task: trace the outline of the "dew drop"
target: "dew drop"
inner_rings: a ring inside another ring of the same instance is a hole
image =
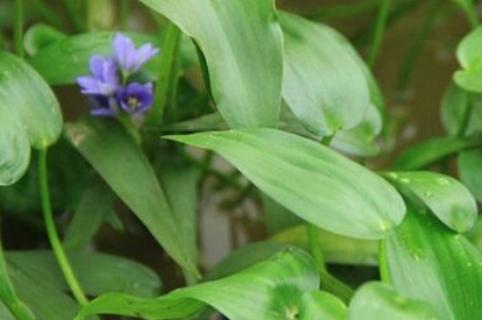
[[[424,191],[424,195],[427,197],[432,197],[433,195],[434,194],[430,191],[426,191],[425,193]]]
[[[404,184],[409,184],[411,182],[410,179],[406,178],[400,178],[399,181]]]
[[[450,184],[449,180],[445,178],[437,178],[437,180],[436,180],[439,185],[441,185],[445,186]]]
[[[387,174],[389,175],[388,176],[393,179],[398,179],[399,177],[397,173],[391,172]]]

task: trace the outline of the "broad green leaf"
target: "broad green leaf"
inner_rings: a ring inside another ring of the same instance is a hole
[[[27,64],[17,57],[0,50],[0,147],[2,151],[0,155],[0,185],[8,185],[17,181],[25,172],[29,159],[29,146],[27,141],[35,148],[40,149],[48,147],[58,139],[62,129],[62,117],[58,103],[54,94],[42,78]]]
[[[1,247],[1,240],[0,242],[0,304],[4,303],[2,304],[10,311],[3,311],[3,312],[7,314],[0,319],[7,319],[7,317],[14,319],[12,316],[13,315],[19,320],[33,320],[34,318],[33,314],[28,308],[18,297],[15,289],[10,279],[9,275],[7,271],[7,267],[3,251]],[[3,308],[0,305],[0,310]],[[2,311],[0,312],[1,316]]]
[[[285,230],[294,226],[302,224],[303,222],[300,218],[292,213],[284,207],[271,198],[265,194],[261,192],[261,198],[263,206],[264,212],[265,224],[269,235],[273,235],[281,231]]]
[[[135,294],[140,296],[149,297],[155,296],[160,292],[161,286],[158,276],[150,269],[136,262],[124,258],[106,254],[96,253],[79,252],[79,253],[69,253],[69,260],[83,288],[88,295],[95,296],[111,292],[122,292],[128,294]],[[19,251],[9,252],[6,254],[8,263],[32,279],[33,283],[44,281],[61,291],[68,291],[68,287],[64,279],[63,275],[53,254],[49,251],[38,250],[36,251]]]
[[[441,116],[443,125],[448,133],[453,136],[461,135],[468,136],[482,132],[482,96],[465,91],[452,83],[451,84],[446,91],[442,103]],[[461,132],[461,127],[466,120],[465,120],[467,109],[472,107],[470,117],[463,132]]]
[[[438,173],[426,171],[417,171],[415,172],[392,172],[382,174],[391,182],[403,193],[409,197],[414,197],[430,209],[445,225],[454,230],[461,233],[471,229],[474,225],[478,216],[477,204],[467,188],[454,178]]]
[[[71,36],[54,42],[42,49],[27,60],[51,85],[71,84],[75,82],[78,76],[89,74],[89,61],[91,56],[95,54],[107,55],[112,53],[112,40],[114,36],[114,32],[95,32]],[[155,38],[141,34],[131,33],[126,33],[132,39],[136,45],[151,42],[157,45]],[[152,72],[156,71],[156,64],[159,58],[157,56],[145,67]],[[152,73],[147,76],[154,77]],[[51,63],[55,60],[55,66]]]
[[[320,230],[319,238],[322,251],[326,262],[336,264],[364,265],[373,266],[378,265],[378,245],[377,241],[356,239],[340,236],[326,231]],[[297,246],[308,251],[310,249],[306,230],[306,226],[302,225],[285,230],[273,236],[271,240],[281,244]]]
[[[393,166],[394,169],[407,171],[421,169],[452,154],[456,153],[462,150],[480,145],[482,145],[482,140],[478,137],[468,138],[446,137],[435,138],[421,142],[408,149],[398,156]]]
[[[139,218],[172,258],[189,272],[196,274],[196,267],[194,263],[189,257],[186,241],[180,235],[165,193],[161,187],[153,169],[147,158],[126,131],[116,122],[107,120],[89,119],[88,121],[66,124],[66,133],[71,142],[79,151],[93,166],[114,191]]]
[[[444,226],[433,216],[421,214],[410,207],[409,212],[400,227],[385,240],[387,269],[390,280],[394,287],[401,295],[427,302],[433,307],[440,319],[447,319],[470,320],[477,319],[482,313],[482,306],[479,302],[482,295],[482,257],[480,253],[464,236],[451,231]]]
[[[347,316],[347,309],[344,303],[337,297],[327,292],[321,291],[314,291],[303,294],[300,311],[298,319],[303,320],[321,319],[326,320],[344,320]]]
[[[186,34],[193,39],[205,56],[209,73],[213,96],[219,110],[230,127],[274,127],[277,123],[281,104],[282,64],[282,33],[278,23],[273,0],[139,0],[144,4],[165,16],[174,23]]]
[[[478,202],[482,203],[482,149],[475,149],[466,151],[460,153],[458,160],[458,169],[461,180],[472,193]]]
[[[284,32],[285,46],[285,59],[283,89],[283,96],[290,108],[304,126],[311,133],[320,136],[331,135],[337,131],[353,128],[362,121],[369,106],[369,89],[363,73],[354,57],[340,41],[341,36],[331,28],[283,12],[280,16],[280,22]]]
[[[478,27],[464,38],[459,45],[457,49],[457,58],[462,68],[462,70],[455,72],[454,78],[457,85],[468,91],[482,92],[482,60],[480,54],[482,47],[482,27]]]
[[[297,313],[302,293],[315,290],[319,287],[319,275],[310,257],[303,252],[291,248],[278,254],[266,261],[253,266],[241,272],[222,279],[176,290],[164,296],[154,299],[142,299],[130,296],[118,294],[110,294],[99,297],[84,307],[76,319],[79,320],[90,314],[112,314],[141,317],[145,319],[182,319],[194,316],[205,309],[208,305],[217,310],[231,320],[250,320],[254,319],[273,320],[292,319]]]
[[[348,320],[384,320],[388,319],[393,320],[435,320],[439,319],[436,314],[430,306],[422,301],[401,296],[391,287],[385,284],[375,282],[371,282],[364,285],[358,290],[350,303],[348,314]]]
[[[278,130],[257,128],[205,133],[190,135],[168,137],[172,140],[215,151],[228,160],[261,190],[300,217],[322,228],[335,233],[363,239],[376,239],[383,238],[387,232],[401,221],[405,212],[405,207],[402,199],[392,186],[365,168],[322,145],[304,138]]]
[[[34,55],[38,53],[42,49],[53,43],[61,40],[67,37],[66,34],[48,25],[41,23],[32,26],[27,30],[24,36],[24,45],[26,52],[30,55]]]
[[[91,183],[84,193],[72,220],[69,225],[64,238],[64,247],[68,250],[75,250],[84,249],[90,242],[104,221],[116,216],[113,206],[114,196],[109,188],[102,182],[96,181]]]
[[[481,253],[482,253],[482,215],[479,215],[478,219],[474,228],[465,234],[469,241],[474,244],[474,246],[478,248]]]

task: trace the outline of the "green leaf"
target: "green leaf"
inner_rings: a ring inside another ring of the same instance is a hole
[[[296,319],[305,320],[321,319],[326,320],[344,320],[347,316],[347,309],[344,303],[337,297],[327,292],[321,291],[314,291],[303,294],[299,317]]]
[[[430,306],[422,301],[401,296],[391,287],[385,284],[376,282],[372,282],[364,285],[358,290],[350,303],[348,320],[383,320],[387,319],[394,320],[438,320],[436,314]]]
[[[72,220],[69,225],[64,238],[64,248],[68,250],[78,250],[87,247],[98,230],[104,222],[112,217],[117,217],[113,207],[114,196],[109,187],[100,181],[93,181],[87,188],[84,193]]]
[[[282,33],[278,24],[273,0],[158,0],[139,0],[146,5],[164,15],[195,41],[205,56],[209,72],[213,96],[219,110],[230,127],[274,127],[277,123],[281,102],[282,64]]]
[[[455,72],[454,78],[457,85],[468,91],[482,92],[482,60],[480,54],[482,47],[482,27],[478,27],[469,34],[462,40],[457,49],[457,58],[462,68],[462,70]]]
[[[193,316],[204,310],[208,305],[214,308],[231,320],[249,320],[253,319],[274,320],[291,319],[297,313],[302,293],[315,290],[319,287],[319,275],[310,257],[303,252],[293,249],[289,249],[276,255],[267,261],[255,265],[241,272],[222,279],[176,290],[171,293],[156,299],[144,299],[118,294],[110,294],[97,298],[82,309],[77,319],[82,319],[89,314],[112,314],[141,317],[147,319],[182,319]]]
[[[265,194],[261,192],[261,198],[264,210],[265,224],[269,235],[273,235],[281,231],[285,230],[294,226],[295,225],[300,225],[303,221],[297,216],[292,213],[284,207],[271,198]]]
[[[446,225],[450,228],[458,232],[464,232],[472,228],[476,221],[478,213],[477,209],[477,205],[473,197],[467,189],[460,182],[453,178],[442,174],[426,171],[419,171],[415,172],[395,172],[385,173],[382,175],[389,180],[403,193],[410,197],[414,197],[426,206]]]
[[[387,271],[392,284],[401,295],[428,302],[434,309],[440,319],[453,319],[468,320],[477,319],[482,313],[482,306],[479,302],[482,294],[482,257],[478,251],[464,236],[454,233],[442,225],[438,220],[431,216],[422,214],[410,207],[409,212],[400,227],[384,241],[386,248],[385,256],[388,262]]]
[[[476,149],[465,151],[460,153],[458,160],[458,167],[460,178],[461,180],[472,193],[478,202],[482,203],[482,149]]]
[[[358,63],[344,45],[340,43],[341,35],[329,27],[309,21],[297,16],[284,13],[280,13],[280,22],[284,32],[285,46],[285,59],[283,89],[283,97],[293,112],[308,131],[320,137],[332,134],[337,131],[353,128],[361,122],[369,105],[369,92],[367,83]],[[346,94],[346,88],[350,88],[350,94]]]
[[[447,89],[443,97],[441,114],[442,122],[446,131],[452,136],[461,135],[468,136],[482,132],[482,96],[465,91],[452,83]],[[471,107],[471,113],[467,123],[464,125],[467,109]],[[465,125],[466,126],[463,133],[461,127]]]
[[[125,130],[116,122],[107,120],[89,119],[88,121],[66,124],[66,133],[72,143],[79,151],[93,166],[114,191],[139,218],[172,258],[190,273],[197,274],[195,263],[188,257],[190,256],[185,239],[181,238],[169,203],[152,167],[145,155]]]
[[[344,237],[326,231],[320,230],[319,236],[321,248],[326,262],[336,264],[363,265],[374,266],[378,265],[378,242],[370,240],[363,240]],[[310,249],[307,236],[306,227],[302,225],[285,230],[273,236],[270,240],[286,245],[291,245],[299,247],[308,251]]]
[[[401,221],[405,212],[404,202],[394,188],[370,171],[326,147],[304,138],[278,130],[257,128],[203,133],[191,135],[168,137],[172,140],[215,151],[228,160],[262,191],[303,219],[332,232],[357,238],[372,239],[383,238],[387,232]]]
[[[34,318],[33,314],[28,308],[18,297],[15,289],[11,281],[7,271],[7,267],[3,251],[1,247],[1,240],[0,242],[0,305],[3,303],[4,305],[9,311],[4,310],[5,315],[0,319],[15,319],[11,316],[14,315],[16,320],[33,320]],[[0,306],[0,310],[2,309]]]
[[[29,161],[29,144],[35,148],[40,149],[48,147],[56,141],[60,135],[62,128],[62,117],[58,103],[54,94],[42,78],[27,64],[20,59],[8,53],[0,51],[0,147],[2,151],[0,155],[0,185],[14,184],[25,172]]]
[[[435,138],[421,142],[408,149],[398,156],[393,166],[394,169],[399,170],[417,170],[428,166],[450,155],[471,147],[482,145],[482,140],[478,137],[468,138],[446,137],[442,137],[440,138]]]
[[[152,297],[160,293],[161,286],[160,281],[157,275],[150,269],[136,262],[124,258],[106,254],[96,253],[79,252],[77,253],[69,253],[69,259],[77,276],[83,288],[88,295],[95,296],[111,292],[119,292],[147,297]],[[63,275],[53,254],[49,251],[38,250],[36,251],[29,251],[7,252],[7,260],[9,264],[15,266],[16,271],[20,270],[26,275],[31,278],[34,283],[45,281],[50,285],[62,291],[68,291],[68,287],[64,279]]]
[[[46,47],[51,44],[66,38],[67,36],[66,34],[48,25],[42,23],[38,23],[30,27],[26,32],[24,36],[24,46],[26,51],[29,55],[33,55],[37,54],[40,50]]]

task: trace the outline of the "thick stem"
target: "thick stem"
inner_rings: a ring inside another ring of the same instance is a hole
[[[15,10],[14,35],[14,43],[16,52],[19,56],[23,58],[24,57],[23,38],[24,11],[24,9],[23,0],[15,0],[14,6]]]
[[[343,301],[347,304],[349,303],[354,294],[353,289],[348,286],[324,270],[320,269],[319,268],[320,274],[321,289],[331,293],[339,297]]]
[[[73,295],[80,305],[86,305],[88,301],[71,266],[62,246],[59,236],[56,229],[51,206],[48,184],[47,167],[47,149],[39,150],[38,167],[39,183],[42,207],[44,218],[45,226],[52,249],[62,271],[65,279],[70,288]]]
[[[371,68],[374,66],[379,53],[382,41],[385,31],[389,10],[389,0],[379,0],[379,8],[372,38],[372,45],[369,54],[368,59],[368,63]]]
[[[120,29],[125,30],[127,29],[128,25],[128,19],[130,6],[129,5],[129,0],[122,0],[120,1],[119,16],[119,21]]]
[[[379,243],[379,270],[381,281],[388,284],[390,283],[390,280],[388,268],[388,264],[386,250],[386,240],[381,240]]]
[[[307,228],[308,242],[309,243],[310,251],[314,259],[315,263],[315,264],[319,270],[321,270],[326,271],[325,260],[322,253],[321,249],[321,245],[319,237],[319,231],[318,227],[312,224],[308,223],[306,227]]]

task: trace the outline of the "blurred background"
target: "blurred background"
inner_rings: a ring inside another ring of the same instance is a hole
[[[383,146],[381,154],[373,160],[368,160],[366,164],[377,169],[385,169],[400,151],[417,142],[443,133],[439,114],[441,99],[457,66],[455,51],[457,44],[470,28],[460,8],[448,0],[391,0],[386,31],[373,71],[383,91],[386,101],[386,127],[380,142]],[[227,189],[218,188],[216,177],[207,177],[199,186],[199,217],[201,262],[205,270],[213,266],[231,251],[249,242],[266,239],[266,232],[263,222],[263,209],[258,202]],[[26,5],[27,29],[39,21],[46,22],[66,33],[76,33],[76,23],[69,14],[69,6],[81,6],[83,10],[90,10],[89,2],[95,3],[96,12],[87,12],[89,31],[121,29],[157,34],[163,18],[155,16],[139,3],[127,0],[129,12],[122,12],[121,0],[60,0],[56,1],[28,0]],[[182,276],[145,229],[121,203],[117,203],[118,224],[106,224],[97,234],[92,246],[98,250],[132,258],[152,267],[162,277],[166,289],[177,287],[182,283]],[[362,56],[366,57],[371,44],[373,28],[378,10],[379,0],[277,0],[278,7],[301,15],[309,19],[330,25],[346,36]],[[36,187],[35,172],[30,172],[17,186],[8,190],[0,190],[0,210],[3,214],[2,231],[5,249],[36,249],[50,247],[43,231]],[[57,202],[58,223],[65,226],[71,220],[72,208],[61,204],[77,201],[83,178],[68,170],[72,166],[87,166],[72,149],[70,154],[53,150],[51,157],[56,159],[52,165],[58,173],[51,179],[52,194]],[[75,87],[56,88],[66,120],[73,120],[88,110],[88,106]],[[0,0],[0,47],[11,49],[12,0]],[[353,284],[377,277],[376,268],[339,266],[333,270],[336,275]],[[196,69],[187,72],[186,81],[194,88],[203,88],[201,72]],[[222,159],[216,159],[216,166],[228,173],[232,170]],[[356,278],[352,277],[354,268],[365,268]]]

